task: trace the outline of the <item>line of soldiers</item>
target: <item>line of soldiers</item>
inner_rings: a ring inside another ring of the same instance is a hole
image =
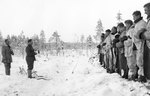
[[[5,39],[5,41],[2,47],[2,61],[4,64],[5,70],[5,74],[9,76],[11,72],[10,72],[12,60],[12,55],[14,55],[14,53],[10,45],[10,41],[7,39]],[[34,66],[35,56],[37,54],[33,48],[33,46],[32,48],[33,43],[32,39],[29,39],[28,42],[28,44],[25,51],[26,51],[26,59],[28,70],[27,68],[28,78],[33,78],[32,75],[32,71]],[[38,52],[39,54],[39,51]]]
[[[134,21],[130,20],[125,20],[124,24],[123,22],[119,23],[116,27],[114,26],[111,30],[109,29],[106,30],[105,33],[106,34],[102,33],[101,37],[101,41],[99,45],[97,46],[99,50],[100,58],[100,63],[106,69],[108,73],[113,73],[115,72],[121,75],[123,79],[124,78],[130,80],[137,80],[140,82],[146,82],[149,78],[150,80],[150,3],[148,3],[144,5],[144,9],[145,13],[147,16],[147,22],[143,20],[143,18],[140,11],[134,11],[132,15]]]

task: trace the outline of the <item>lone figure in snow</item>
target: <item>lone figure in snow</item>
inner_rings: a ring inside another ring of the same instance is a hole
[[[28,78],[32,78],[32,70],[34,66],[35,56],[37,54],[33,48],[33,46],[32,48],[33,43],[32,39],[29,39],[28,42],[28,46],[26,48],[26,60],[28,67]]]
[[[10,75],[10,71],[12,60],[12,55],[14,55],[13,51],[10,46],[10,43],[8,39],[5,39],[4,45],[2,47],[2,62],[4,63],[5,69],[5,73],[6,75]]]

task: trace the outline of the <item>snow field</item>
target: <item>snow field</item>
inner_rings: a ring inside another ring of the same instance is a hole
[[[97,59],[95,58],[91,59],[94,61],[90,61],[88,56],[86,54],[82,54],[76,51],[71,51],[71,50],[64,54],[66,55],[54,56],[49,55],[47,56],[40,56],[40,55],[36,57],[37,61],[35,61],[35,65],[34,70],[36,70],[38,75],[41,75],[52,79],[50,80],[44,80],[28,79],[26,75],[24,74],[20,74],[19,71],[19,66],[23,66],[26,71],[26,64],[25,60],[21,57],[18,57],[14,56],[11,71],[11,76],[5,76],[4,71],[4,67],[2,63],[0,66],[0,96],[149,96],[150,92],[144,85],[149,85],[148,83],[142,84],[137,82],[129,81],[126,80],[121,78],[118,74],[114,73],[115,74],[110,74],[106,73],[106,70],[102,68],[99,64]]]

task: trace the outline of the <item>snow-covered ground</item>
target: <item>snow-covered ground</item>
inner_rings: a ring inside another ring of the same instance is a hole
[[[42,75],[51,80],[44,80],[28,79],[26,75],[24,74],[20,74],[19,71],[19,67],[24,67],[26,71],[26,64],[25,60],[20,57],[14,56],[11,71],[11,76],[5,76],[4,71],[4,67],[2,63],[0,66],[0,96],[150,96],[150,92],[148,88],[150,86],[146,87],[149,83],[142,84],[137,82],[129,81],[126,80],[121,78],[118,74],[114,73],[115,74],[108,74],[102,67],[98,65],[98,61],[95,59],[93,63],[89,62],[89,56],[79,53],[81,52],[71,51],[67,51],[64,56],[47,56],[49,57],[41,56],[36,56],[37,60],[35,64],[34,70],[36,70],[38,75]]]

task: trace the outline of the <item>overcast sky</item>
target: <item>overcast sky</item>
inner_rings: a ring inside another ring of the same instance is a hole
[[[5,38],[8,34],[13,35],[13,34],[18,35],[23,30],[25,35],[30,37],[34,35],[34,34],[38,34],[39,35],[42,28],[45,32],[46,36],[47,39],[51,36],[53,32],[57,30],[61,37],[64,41],[76,41],[82,34],[86,36],[89,35],[93,35],[96,33],[95,28],[99,19],[101,19],[103,24],[104,30],[113,26],[116,25],[117,20],[116,19],[117,14],[119,11],[122,13],[122,17],[124,20],[128,19],[132,19],[132,15],[133,11],[137,10],[141,11],[144,18],[146,18],[146,15],[144,14],[143,5],[146,3],[150,2],[149,0],[0,0],[0,29],[2,33],[2,34]]]

